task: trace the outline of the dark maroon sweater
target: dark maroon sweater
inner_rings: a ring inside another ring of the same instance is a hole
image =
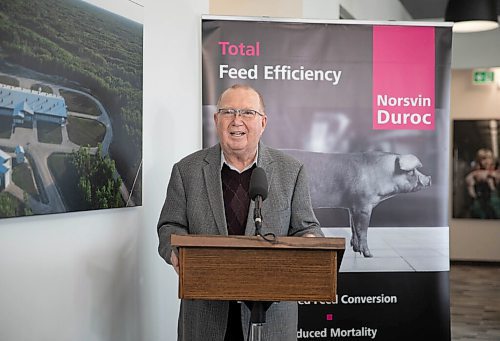
[[[221,172],[222,186],[224,202],[225,213],[228,230],[229,235],[244,235],[249,210],[250,198],[248,193],[249,189],[250,178],[255,165],[249,169],[241,173],[231,169],[224,163]]]

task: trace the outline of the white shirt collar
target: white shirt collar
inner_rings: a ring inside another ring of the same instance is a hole
[[[226,160],[223,152],[221,148],[221,166],[220,164],[221,171],[224,164],[224,163],[232,170],[236,171],[240,174],[249,169],[255,164],[256,166],[258,158],[258,154],[259,152],[257,147],[257,150],[255,158],[251,164],[250,164],[241,171],[240,171],[232,165],[227,161]]]

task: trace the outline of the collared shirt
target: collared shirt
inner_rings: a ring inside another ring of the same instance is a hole
[[[242,173],[247,170],[251,168],[254,164],[257,165],[258,155],[258,147],[257,150],[256,155],[252,163],[250,164],[241,171],[236,168],[228,162],[226,160],[223,152],[221,148],[221,160],[220,169],[222,170],[224,163],[232,170],[236,171],[241,174]]]

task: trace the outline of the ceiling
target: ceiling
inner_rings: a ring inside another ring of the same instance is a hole
[[[443,18],[448,0],[399,0],[412,17],[414,19],[430,19]],[[497,12],[500,16],[500,0],[497,0]],[[468,0],[473,1],[475,0]]]

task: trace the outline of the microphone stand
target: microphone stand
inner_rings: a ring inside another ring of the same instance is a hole
[[[269,308],[274,302],[256,301],[244,301],[245,304],[251,312],[250,322],[251,324],[250,336],[250,340],[255,341],[262,341],[262,332],[263,324],[266,323],[266,313]],[[255,227],[255,231],[257,236],[262,236],[261,232],[262,222],[261,208],[262,204],[262,197],[258,194],[255,199],[254,217]]]
[[[266,323],[266,313],[269,308],[274,302],[254,301],[244,301],[245,305],[251,310],[251,315],[250,319],[251,325],[250,336],[250,340],[255,341],[262,341],[262,332],[263,324]]]

